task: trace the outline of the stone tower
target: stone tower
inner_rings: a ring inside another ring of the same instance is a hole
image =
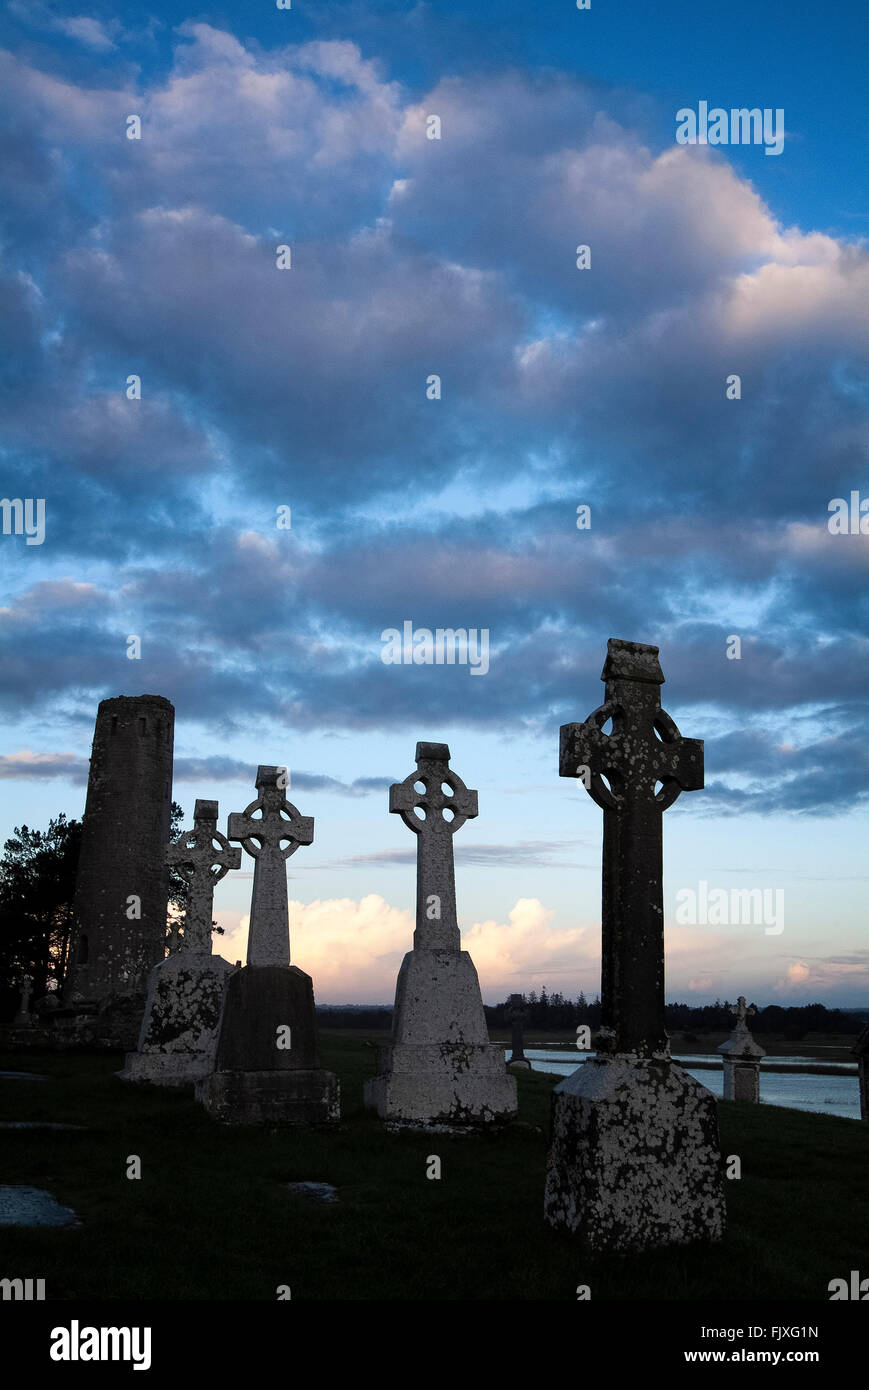
[[[136,697],[121,696],[100,702],[95,726],[74,906],[74,952],[71,976],[65,992],[67,1002],[101,1001],[111,994],[144,993],[151,968],[164,958],[168,892],[167,847],[169,842],[174,733],[174,707],[162,696],[144,695]]]

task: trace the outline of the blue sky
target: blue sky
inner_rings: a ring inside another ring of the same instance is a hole
[[[666,706],[687,735],[706,739],[707,790],[682,797],[665,819],[668,998],[866,1004],[867,536],[830,534],[830,499],[869,494],[866,458],[867,255],[866,123],[861,100],[867,21],[861,6],[733,5],[723,10],[593,2],[587,13],[564,5],[294,5],[294,9],[6,6],[0,25],[3,195],[0,315],[11,352],[0,368],[2,495],[47,500],[44,544],[1,536],[0,833],[81,809],[95,705],[110,694],[160,693],[176,704],[176,800],[219,797],[222,816],[250,802],[258,762],[289,765],[296,805],[316,818],[315,843],[291,859],[292,951],[324,1001],[387,1000],[412,929],[414,839],[387,807],[387,784],[411,771],[416,739],[449,740],[457,773],[480,792],[480,816],[456,836],[460,920],[488,999],[529,988],[597,991],[601,812],[557,771],[559,724],[584,717],[603,699],[600,672],[609,635],[660,644]],[[490,668],[384,665],[380,632],[409,620],[418,627],[472,627],[490,632]],[[783,109],[785,148],[677,146],[676,110],[699,105]],[[676,925],[676,893],[699,886],[784,892],[784,927]],[[242,954],[250,881],[246,868],[223,882],[216,904],[231,958]],[[576,245],[591,246],[591,269],[576,269]],[[277,246],[292,246],[292,269],[276,268]],[[127,635],[141,636],[142,659],[127,660]],[[441,376],[442,399],[426,399],[429,374]],[[441,117],[441,140],[425,139],[430,114]],[[576,529],[577,505],[591,507],[591,528]],[[742,377],[741,399],[725,398],[731,373]],[[129,375],[141,377],[142,400],[126,398]],[[278,507],[292,507],[292,529],[276,528]],[[129,115],[141,116],[141,140],[125,136]]]

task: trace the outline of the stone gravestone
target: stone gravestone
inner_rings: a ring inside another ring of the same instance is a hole
[[[212,1072],[226,982],[235,970],[224,958],[212,954],[212,911],[215,886],[232,869],[240,868],[241,854],[217,829],[218,801],[196,799],[193,827],[167,848],[167,863],[176,866],[188,882],[188,900],[183,933],[169,956],[154,967],[150,975],[146,1007],[137,1052],[127,1055],[123,1079],[185,1086]]]
[[[512,1050],[507,1065],[531,1070],[531,1063],[524,1053],[524,1024],[528,1017],[528,1011],[524,1004],[524,1000],[522,994],[511,994],[506,1017],[511,1021],[512,1035]]]
[[[757,1012],[755,1006],[746,1007],[746,999],[741,995],[737,1004],[730,1006],[730,1011],[736,1015],[736,1024],[730,1037],[716,1049],[724,1056],[723,1097],[729,1100],[741,1100],[759,1103],[760,1098],[759,1075],[761,1058],[766,1055],[765,1050],[757,1044],[748,1027],[747,1017]]]
[[[502,1048],[490,1043],[477,974],[469,953],[462,950],[456,910],[452,836],[467,820],[477,815],[477,797],[449,767],[450,750],[445,744],[417,743],[417,770],[391,789],[389,807],[417,836],[417,907],[413,949],[406,954],[398,976],[391,1045],[381,1051],[381,1073],[365,1083],[364,1102],[392,1125],[451,1125],[462,1128],[507,1118],[516,1113],[516,1080],[506,1075]]]
[[[259,796],[243,812],[229,815],[228,839],[240,841],[255,863],[246,966],[232,975],[226,991],[214,1072],[196,1085],[196,1095],[212,1115],[226,1123],[282,1126],[338,1120],[340,1109],[337,1077],[320,1066],[312,977],[290,964],[286,860],[301,845],[313,842],[313,818],[301,816],[284,794],[285,768],[260,766],[255,780]]]
[[[602,678],[606,683],[606,702],[584,722],[561,727],[560,775],[580,778],[604,813],[602,936],[602,1026],[596,1042],[597,1053],[554,1089],[544,1211],[548,1223],[575,1232],[586,1250],[635,1251],[723,1236],[725,1212],[715,1101],[711,1093],[671,1060],[664,1022],[664,950],[662,880],[662,814],[682,791],[703,787],[703,743],[684,738],[660,705],[661,672],[657,647],[610,639]],[[611,718],[612,734],[602,732]]]
[[[22,989],[19,1009],[13,1021],[13,1028],[29,1028],[34,1026],[30,1006],[30,1002],[33,992],[33,982],[31,976],[23,976],[20,981]]]
[[[862,1121],[869,1122],[869,1024],[859,1034],[852,1050],[858,1061],[858,1076],[860,1095]]]

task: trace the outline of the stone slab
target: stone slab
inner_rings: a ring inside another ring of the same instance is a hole
[[[76,1224],[78,1220],[75,1211],[59,1204],[50,1192],[27,1186],[0,1186],[0,1226],[45,1226],[60,1227]]]
[[[573,1233],[586,1251],[628,1252],[722,1238],[725,1224],[724,1190],[715,1098],[676,1063],[617,1054],[608,1058],[588,1059],[553,1091],[551,1144],[548,1157],[544,1205],[546,1221]]]
[[[319,1068],[308,1070],[229,1071],[215,1072],[196,1084],[195,1097],[217,1121],[232,1125],[259,1125],[277,1127],[336,1122],[340,1117],[340,1084],[332,1073]]]
[[[288,1191],[295,1195],[307,1197],[321,1204],[329,1204],[339,1202],[337,1188],[331,1184],[323,1182],[307,1181],[299,1181],[285,1184]]]
[[[64,1130],[84,1130],[88,1127],[78,1125],[55,1122],[27,1121],[0,1121],[0,1129],[16,1129]]]
[[[236,969],[221,957],[182,948],[155,967],[151,972],[147,1002],[137,1052],[127,1054],[123,1071],[118,1074],[122,1079],[171,1086],[185,1086],[210,1073],[214,1068],[218,1036],[227,982]]]

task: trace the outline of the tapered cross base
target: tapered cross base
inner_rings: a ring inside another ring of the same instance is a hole
[[[312,978],[295,966],[244,967],[231,978],[226,993],[215,1070],[196,1086],[196,1097],[216,1120],[229,1125],[290,1126],[333,1122],[340,1117],[340,1090],[337,1078],[321,1067]]]
[[[636,1253],[666,1246],[720,1239],[724,1234],[725,1210],[715,1098],[675,1063],[617,1056],[586,1061],[553,1091],[551,1144],[548,1156],[544,1208],[547,1224],[569,1231],[586,1252]]]

